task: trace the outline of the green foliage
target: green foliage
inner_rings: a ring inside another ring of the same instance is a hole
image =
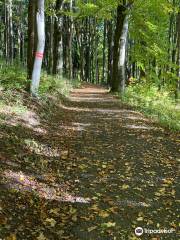
[[[28,110],[24,103],[24,96],[28,93],[25,93],[25,88],[26,90],[28,84],[26,72],[24,68],[17,65],[9,66],[1,62],[0,73],[0,121],[2,121],[4,114],[14,114],[19,115],[23,114]],[[78,80],[73,80],[73,82],[67,79],[63,78],[59,76],[55,76],[47,75],[44,71],[41,77],[41,81],[39,93],[39,96],[45,99],[47,94],[55,95],[62,97],[62,95],[67,96],[72,89],[79,86],[80,84]]]
[[[171,5],[169,4],[167,0],[149,0],[145,1],[139,0],[134,3],[131,13],[130,28],[130,35],[134,42],[132,50],[132,61],[136,61],[143,66],[144,69],[146,65],[146,71],[148,71],[147,66],[148,68],[149,61],[153,61],[153,59],[156,59],[156,64],[167,64],[168,58],[167,60],[168,37],[167,31],[169,24],[168,13],[171,9]]]
[[[14,90],[17,90],[26,89],[28,84],[27,75],[27,74],[24,68],[18,65],[9,65],[9,66],[3,63],[1,63],[0,72],[0,88],[1,90],[5,90],[5,93],[9,93]],[[68,95],[69,92],[75,87],[79,86],[79,81],[75,79],[72,81],[67,79],[60,76],[55,76],[49,75],[45,72],[43,72],[41,76],[41,81],[40,88],[39,92],[41,96],[47,93],[60,93],[64,95]],[[8,94],[10,98],[10,96],[12,94]]]
[[[60,93],[61,94],[67,96],[71,90],[75,87],[77,87],[81,84],[80,83],[79,81],[75,79],[71,81],[71,80],[64,78],[63,77],[58,75],[56,76],[49,75],[44,72],[42,75],[41,80],[40,88],[39,91],[40,95],[47,93],[51,93],[56,94]]]
[[[21,93],[17,91],[13,91],[9,89],[9,90],[4,91],[0,91],[0,113],[3,112],[3,113],[7,114],[7,113],[11,114],[15,114],[19,115],[23,114],[27,111],[27,107],[24,104],[23,97]],[[0,114],[0,120],[1,119],[4,117],[2,116],[4,115]]]
[[[170,92],[164,89],[163,88],[160,92],[157,87],[158,86],[153,85],[141,84],[142,85],[136,84],[136,85],[128,87],[122,99],[124,102],[128,103],[133,106],[137,107],[138,109],[143,111],[146,115],[150,116],[154,119],[158,120],[161,124],[175,130],[180,130],[180,110],[179,112],[180,105],[178,105],[172,97]]]
[[[0,64],[0,111],[5,112],[3,113],[18,114],[22,114],[26,112],[27,108],[24,106],[23,99],[22,95],[20,91],[26,87],[28,82],[26,73],[25,69],[21,67],[18,65],[9,66],[5,64],[5,63],[1,61]],[[0,118],[2,118],[2,113]]]
[[[6,90],[11,89],[20,89],[24,88],[27,84],[28,83],[27,78],[27,74],[24,68],[18,65],[9,65],[9,66],[2,62],[0,64],[0,86],[1,88]]]
[[[108,19],[112,17],[112,11],[114,11],[115,10],[117,6],[120,1],[114,0],[96,0],[98,1],[89,0],[85,2],[83,0],[79,0],[77,1],[78,13],[78,17],[82,17],[93,16],[97,18],[104,19]]]

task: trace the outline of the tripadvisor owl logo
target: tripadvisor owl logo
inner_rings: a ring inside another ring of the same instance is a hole
[[[137,236],[141,236],[143,233],[143,228],[141,227],[137,227],[135,230],[136,237]]]

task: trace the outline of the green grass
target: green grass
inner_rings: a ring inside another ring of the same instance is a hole
[[[0,62],[0,90],[15,90],[26,89],[28,83],[26,69],[18,65],[9,66],[5,64],[2,62]],[[55,76],[49,75],[42,71],[40,84],[39,91],[39,95],[43,95],[47,93],[60,93],[63,95],[67,96],[71,90],[75,87],[79,87],[80,83],[77,79],[72,80],[72,81],[62,77],[63,76]]]
[[[9,66],[1,62],[0,63],[0,89],[3,90],[9,90],[20,89],[24,88],[27,84],[28,83],[27,79],[27,75],[25,69],[22,67],[21,67],[18,65]]]
[[[173,130],[180,130],[180,106],[171,95],[172,94],[168,90],[162,89],[160,92],[157,87],[153,85],[142,84],[136,85],[138,84],[130,86],[126,89],[126,90],[125,94],[121,97],[122,101],[136,107],[138,110],[142,111],[146,115],[159,122],[164,126],[169,128]]]
[[[2,61],[0,61],[0,111],[4,112],[7,108],[9,112],[18,114],[24,113],[27,109],[23,102],[23,92],[27,88],[28,84],[26,69],[16,64],[14,65],[7,65]],[[47,98],[48,94],[50,94],[60,98],[64,96],[68,96],[71,90],[76,87],[80,86],[80,82],[76,80],[71,81],[67,79],[60,76],[53,76],[49,75],[42,71],[40,84],[39,91],[39,95],[42,100]]]
[[[43,71],[41,78],[40,86],[39,90],[39,94],[42,95],[48,93],[52,93],[56,95],[60,94],[66,96],[68,96],[70,92],[73,88],[78,87],[80,86],[80,82],[77,80],[76,79],[70,80],[61,76],[55,76],[49,75],[44,72]]]
[[[7,111],[13,114],[14,113],[20,115],[26,112],[27,111],[27,107],[23,104],[23,98],[22,94],[16,91],[13,91],[8,89],[8,90],[3,91],[3,94],[0,90],[0,111],[4,111],[7,112]]]

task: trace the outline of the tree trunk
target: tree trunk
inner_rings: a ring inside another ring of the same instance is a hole
[[[12,63],[13,61],[14,53],[13,36],[13,32],[12,15],[12,0],[7,0],[9,1],[4,1],[5,17],[5,47],[6,45],[5,50],[6,62],[8,63]]]
[[[71,16],[70,16],[68,20],[68,64],[69,68],[68,71],[68,75],[69,79],[72,79],[73,77],[73,70],[72,55],[72,48],[73,32],[73,20]],[[72,12],[72,2],[73,4],[72,0],[70,0],[69,7],[70,12]]]
[[[180,8],[177,16],[177,67],[178,65],[177,74],[177,79],[178,77],[177,81],[176,94],[176,99],[179,99],[180,97]]]
[[[37,44],[37,49],[34,64],[32,76],[31,90],[31,94],[34,96],[37,96],[39,87],[40,78],[42,62],[43,58],[45,43],[45,28],[44,9],[44,0],[38,0],[37,11],[36,19],[37,23],[37,35],[38,39]]]
[[[27,58],[27,77],[28,79],[32,79],[32,74],[34,61],[34,57],[35,41],[35,20],[36,4],[35,0],[29,0],[28,13],[28,41]],[[30,88],[30,87],[31,86],[27,87]]]
[[[118,70],[118,65],[120,53],[120,38],[122,33],[124,22],[124,20],[126,16],[125,10],[127,9],[122,5],[119,5],[117,9],[116,30],[115,28],[115,32],[114,39],[113,58],[113,71],[112,82],[112,86],[111,91],[115,92],[119,91],[120,87],[119,77]]]
[[[108,41],[108,71],[107,82],[110,87],[112,87],[112,66],[113,60],[112,62],[113,58],[113,30],[112,21],[109,21],[107,25],[107,29],[108,33],[107,31]]]
[[[104,22],[104,32],[103,36],[104,34],[103,39],[103,65],[102,78],[102,82],[105,82],[106,80],[106,69],[105,71],[106,67],[106,42],[107,28],[107,23],[105,19]]]
[[[59,48],[62,47],[60,43],[62,40],[62,28],[60,20],[60,14],[57,12],[61,9],[63,2],[63,0],[57,0],[56,3],[56,15],[54,23],[54,38],[53,55],[53,74],[57,74],[58,72],[59,58],[62,58],[62,56],[60,56]]]
[[[126,49],[127,45],[128,31],[128,24],[129,26],[128,17],[127,15],[124,20],[122,32],[120,40],[120,55],[119,59],[118,74],[120,82],[120,92],[123,93],[125,89],[126,72]]]
[[[12,0],[9,0],[8,3],[8,10],[9,8],[8,12],[9,28],[9,59],[12,64],[13,61],[14,55],[14,51],[13,36],[14,38],[13,33],[14,35],[13,30],[12,14]]]

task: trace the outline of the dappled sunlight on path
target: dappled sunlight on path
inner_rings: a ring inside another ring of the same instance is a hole
[[[102,240],[137,240],[133,230],[138,226],[146,227],[150,229],[171,229],[175,231],[170,235],[163,235],[163,239],[178,239],[176,234],[178,225],[178,200],[176,196],[178,181],[179,141],[178,134],[172,133],[152,122],[141,113],[121,103],[118,98],[109,94],[107,89],[86,84],[83,88],[74,90],[69,98],[61,102],[52,98],[48,101],[36,106],[29,104],[27,116],[12,116],[11,121],[1,120],[1,133],[0,142],[2,149],[0,154],[1,164],[1,211],[2,237],[6,239],[12,233],[18,239],[38,239]],[[161,239],[159,234],[153,234],[154,238]],[[31,111],[31,117],[32,121],[28,121],[27,118]],[[41,129],[40,133],[37,129]]]

